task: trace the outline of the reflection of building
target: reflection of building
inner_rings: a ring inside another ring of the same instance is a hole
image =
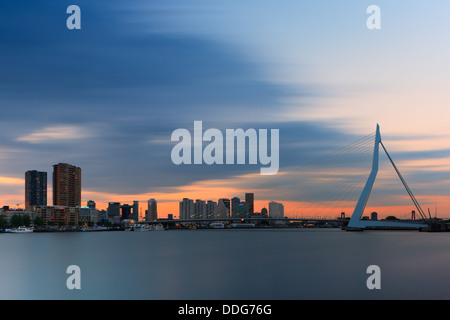
[[[283,218],[284,216],[284,204],[272,201],[270,202],[269,203],[269,217],[272,218]]]
[[[157,220],[157,201],[154,199],[149,199],[148,202],[148,211],[147,209],[145,220],[148,221],[153,221]]]
[[[61,206],[74,207],[81,206],[81,168],[65,163],[60,163],[53,166],[53,204],[56,206]]]
[[[25,173],[25,208],[29,209],[34,206],[47,206],[47,172],[40,172],[36,170],[30,170]]]

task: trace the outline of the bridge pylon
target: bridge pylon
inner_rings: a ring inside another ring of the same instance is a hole
[[[398,228],[419,229],[428,227],[428,223],[424,223],[401,221],[385,221],[363,220],[361,218],[364,212],[378,172],[379,162],[380,144],[388,157],[397,174],[419,213],[424,221],[426,220],[426,216],[417,200],[403,178],[386,149],[382,142],[379,125],[377,123],[372,163],[372,168],[362,192],[356,205],[346,230],[363,230],[369,228]]]

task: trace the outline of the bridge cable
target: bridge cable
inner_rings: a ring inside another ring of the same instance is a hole
[[[425,221],[427,220],[426,216],[417,200],[408,186],[406,182],[390,156],[381,140],[380,143],[394,168],[401,181],[410,197],[419,212],[421,216]]]

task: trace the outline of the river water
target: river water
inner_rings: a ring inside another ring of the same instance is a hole
[[[183,299],[216,299],[225,300],[248,299],[292,300],[303,299],[450,299],[450,233],[431,233],[411,231],[379,231],[347,232],[336,229],[257,229],[253,230],[177,230],[142,232],[125,232],[121,231],[99,232],[10,234],[0,234],[0,299]],[[69,290],[65,283],[70,275],[66,272],[69,265],[79,265],[81,289]],[[367,269],[371,264],[380,267],[380,289],[369,290],[366,284],[368,278]]]

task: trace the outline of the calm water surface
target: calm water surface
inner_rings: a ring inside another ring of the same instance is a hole
[[[430,233],[410,231],[380,231],[346,232],[336,229],[273,229],[269,230],[178,230],[143,232],[103,232],[0,234],[0,299],[250,299],[450,299],[450,233]],[[381,290],[370,290],[366,288],[367,267],[374,264],[381,268]],[[81,269],[81,290],[69,290],[66,286],[67,275],[66,270],[69,265],[78,265]]]

